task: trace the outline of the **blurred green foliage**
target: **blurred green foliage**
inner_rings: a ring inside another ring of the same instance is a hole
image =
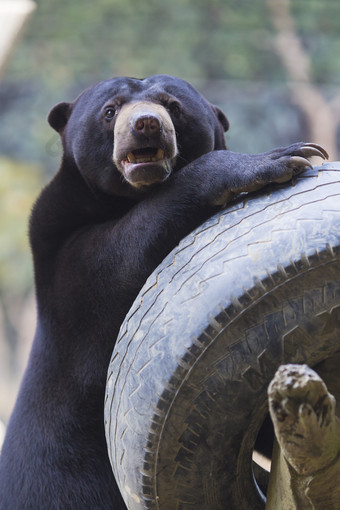
[[[36,167],[12,161],[4,158],[0,158],[0,194],[1,198],[0,205],[0,284],[2,294],[13,296],[31,286],[31,260],[28,254],[28,248],[27,221],[33,201],[36,196],[41,185],[41,174]]]
[[[26,32],[25,43],[16,51],[16,58],[12,60],[11,72],[24,79],[30,74],[41,79],[40,86],[57,87],[61,84],[63,89],[76,81],[90,80],[117,75],[131,75],[139,77],[154,73],[163,72],[194,78],[215,79],[284,80],[284,73],[273,50],[272,39],[273,35],[266,0],[138,0],[99,0],[95,3],[90,0],[70,2],[66,0],[37,0],[37,9]],[[339,59],[332,59],[332,55],[339,54],[340,42],[338,36],[340,28],[339,5],[336,0],[294,0],[291,4],[299,33],[315,64],[314,77],[317,83],[339,82],[340,68]]]
[[[129,75],[140,77],[158,72],[194,77],[221,79],[233,77],[250,79],[267,77],[276,65],[268,41],[269,32],[264,27],[269,25],[265,0],[240,1],[228,0],[174,0],[170,2],[163,0],[107,0],[74,2],[49,0],[40,1],[26,37],[26,46],[17,64],[13,63],[12,69],[19,73],[24,63],[29,64],[33,72],[40,74],[43,65],[45,83],[70,83],[82,75],[96,76]],[[259,50],[265,52],[264,58],[256,58]]]

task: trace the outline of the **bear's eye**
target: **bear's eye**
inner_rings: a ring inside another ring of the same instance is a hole
[[[108,120],[112,120],[116,114],[116,109],[112,107],[108,107],[105,111],[105,119]]]
[[[174,101],[168,103],[167,107],[170,113],[175,116],[179,116],[181,112],[181,108],[178,102]]]

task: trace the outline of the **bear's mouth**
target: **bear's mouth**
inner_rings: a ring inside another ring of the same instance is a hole
[[[134,150],[129,152],[126,157],[123,161],[123,165],[126,162],[132,164],[151,163],[164,160],[164,149],[158,148],[146,147],[148,148],[142,148]]]
[[[167,157],[164,149],[157,147],[145,147],[132,150],[131,149],[121,161],[122,172],[126,180],[135,188],[143,188],[165,181],[171,173],[172,169],[171,159]]]

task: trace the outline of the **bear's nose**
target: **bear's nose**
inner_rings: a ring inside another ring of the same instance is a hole
[[[143,135],[147,137],[152,136],[159,134],[161,127],[160,119],[154,115],[150,115],[146,114],[147,115],[141,115],[134,119],[132,123],[132,128],[134,132],[138,135]]]

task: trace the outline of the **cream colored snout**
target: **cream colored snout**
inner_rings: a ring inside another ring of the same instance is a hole
[[[135,187],[147,186],[164,180],[170,175],[175,158],[178,153],[175,130],[171,117],[165,108],[161,105],[146,101],[125,104],[118,113],[114,129],[114,142],[113,159],[116,166],[130,184]]]

